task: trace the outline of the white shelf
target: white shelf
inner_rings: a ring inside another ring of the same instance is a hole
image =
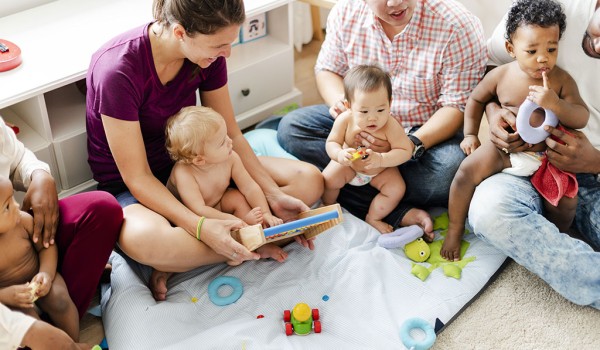
[[[86,132],[86,110],[85,97],[77,88],[73,83],[44,94],[47,110],[50,117],[50,125],[52,137],[52,141],[62,141],[66,139]]]
[[[4,109],[0,110],[0,116],[2,116],[5,121],[13,124],[19,128],[19,132],[16,137],[29,148],[34,153],[39,150],[46,148],[51,144],[34,130],[20,117],[9,107]]]
[[[2,108],[84,78],[90,62],[91,56],[102,44],[118,34],[152,19],[152,0],[59,0],[2,18],[0,22],[0,31],[2,38],[17,44],[21,49],[23,62],[18,68],[5,72],[0,72],[0,108]]]
[[[62,197],[95,188],[87,161],[87,140],[85,114],[85,96],[76,87],[75,82],[84,79],[93,53],[113,37],[152,20],[152,0],[56,0],[30,9],[0,18],[0,37],[16,44],[21,48],[23,63],[15,69],[0,73],[0,115],[19,126],[22,132],[17,137],[42,160],[49,164]],[[237,121],[242,129],[251,126],[291,103],[300,103],[301,93],[293,86],[292,0],[245,0],[247,18],[266,13],[267,35],[254,41],[235,46],[228,61],[229,85]]]

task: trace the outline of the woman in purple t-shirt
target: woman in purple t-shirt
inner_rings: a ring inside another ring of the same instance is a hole
[[[176,199],[165,186],[173,164],[167,154],[165,143],[165,127],[167,119],[185,106],[196,105],[196,90],[204,106],[211,107],[225,118],[229,135],[248,170],[263,190],[275,215],[285,220],[292,218],[319,199],[323,186],[321,173],[308,163],[279,159],[258,159],[243,136],[236,122],[227,87],[226,57],[231,54],[231,44],[237,36],[245,17],[243,0],[154,0],[154,14],[156,21],[122,34],[108,42],[93,55],[87,77],[87,124],[89,163],[99,188],[115,195],[124,209],[125,220],[119,241],[120,248],[130,257],[155,269],[150,281],[151,291],[157,300],[165,300],[167,272],[182,272],[204,265],[230,260],[245,261],[259,258],[258,254],[251,252],[231,238],[229,231],[240,226],[241,220],[226,221],[200,218]],[[301,240],[303,245],[312,249],[312,242]]]

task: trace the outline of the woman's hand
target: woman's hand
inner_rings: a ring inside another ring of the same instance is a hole
[[[37,243],[40,238],[42,238],[43,245],[46,249],[55,242],[55,237],[58,221],[58,199],[55,182],[52,176],[44,170],[37,170],[32,173],[31,182],[25,196],[22,210],[27,211],[32,208],[34,225],[32,238],[34,243]]]
[[[355,136],[355,140],[356,144],[364,146],[365,148],[373,150],[375,152],[381,153],[385,153],[391,150],[390,143],[386,140],[379,139],[364,131],[362,131]]]
[[[591,143],[583,132],[569,129],[571,135],[551,126],[545,126],[545,130],[549,132],[556,138],[563,142],[564,144],[558,142],[549,137],[545,140],[547,147],[547,155],[549,162],[561,170],[576,173],[590,173],[597,174],[600,170],[600,153]]]
[[[531,146],[523,141],[518,133],[518,132],[509,133],[509,129],[516,130],[516,116],[508,110],[500,107],[497,104],[495,108],[487,108],[486,111],[488,118],[490,133],[490,140],[497,148],[502,150],[506,153],[513,152],[519,152],[528,150]]]
[[[299,213],[310,210],[308,206],[300,200],[282,192],[275,195],[268,195],[266,196],[270,206],[274,214],[285,222],[296,220]],[[300,244],[310,250],[314,249],[313,239],[309,240],[306,240],[303,235],[298,235],[293,238]]]
[[[241,228],[246,225],[240,219],[232,220],[222,220],[205,218],[202,224],[201,232],[200,236],[202,241],[217,253],[225,257],[230,260],[235,261],[240,263],[247,260],[257,260],[261,257],[258,253],[251,252],[244,246],[232,238],[231,231]]]

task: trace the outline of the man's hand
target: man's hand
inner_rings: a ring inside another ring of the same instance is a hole
[[[508,110],[500,107],[496,105],[496,108],[487,108],[486,113],[488,117],[488,121],[490,130],[490,140],[498,149],[505,150],[507,152],[519,152],[528,150],[531,146],[523,141],[517,132],[512,133],[508,131],[511,129],[516,130],[516,116]]]
[[[330,107],[329,112],[332,117],[334,120],[342,113],[347,110],[348,110],[346,106],[346,100],[344,99],[340,99],[334,104]]]
[[[43,240],[43,246],[47,248],[55,242],[55,237],[58,221],[58,199],[55,182],[52,176],[44,170],[37,170],[32,173],[31,182],[24,198],[22,210],[27,211],[32,210],[34,223],[33,236],[33,240],[36,244],[41,236]]]
[[[569,129],[570,135],[556,128],[549,126],[545,126],[545,130],[564,143],[563,145],[549,137],[545,140],[547,147],[547,155],[549,162],[561,170],[576,173],[590,173],[597,174],[600,170],[600,151],[595,149],[583,132]]]
[[[355,144],[361,145],[378,153],[385,153],[391,150],[390,143],[386,140],[379,139],[364,131],[362,131],[355,136]]]

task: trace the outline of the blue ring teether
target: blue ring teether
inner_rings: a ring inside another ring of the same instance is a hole
[[[222,306],[228,305],[235,302],[240,298],[243,293],[243,287],[241,282],[238,278],[230,276],[220,276],[211,281],[208,287],[208,294],[209,298],[215,305]],[[219,288],[225,285],[230,285],[233,289],[232,293],[227,296],[221,296],[217,293]]]
[[[400,329],[400,333],[401,339],[405,347],[412,350],[425,350],[430,349],[433,345],[436,339],[436,335],[432,326],[428,322],[421,318],[412,318],[405,321]],[[425,339],[420,341],[416,341],[413,337],[410,336],[410,330],[416,328],[423,330],[425,333]]]

